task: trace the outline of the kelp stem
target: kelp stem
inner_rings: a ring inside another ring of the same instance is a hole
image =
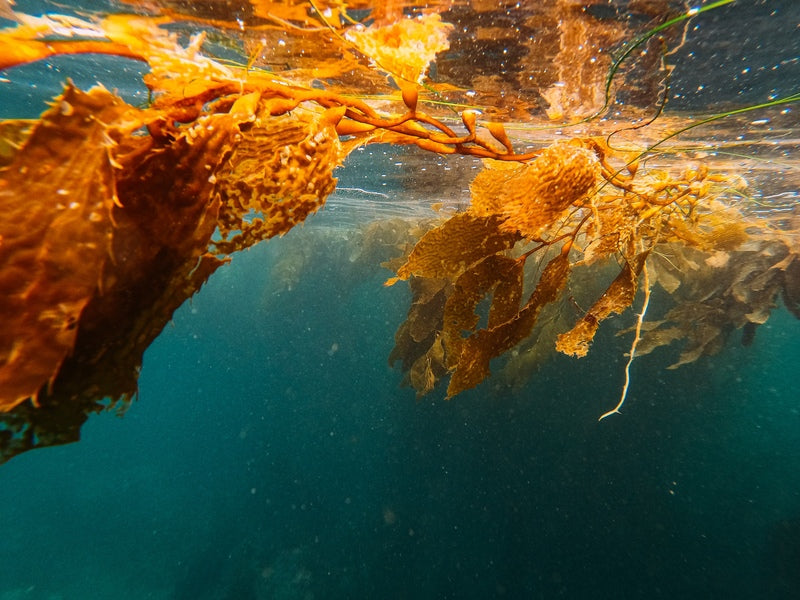
[[[613,414],[620,414],[620,410],[626,399],[630,383],[630,368],[635,356],[636,349],[641,338],[641,331],[649,303],[650,297],[650,284],[646,261],[642,265],[644,290],[644,299],[641,312],[639,314],[635,330],[635,334],[629,354],[629,358],[625,368],[625,380],[620,399],[617,405],[612,409],[601,415],[597,420],[600,421]]]

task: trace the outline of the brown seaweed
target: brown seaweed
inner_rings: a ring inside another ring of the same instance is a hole
[[[613,147],[609,135],[575,134],[574,139],[517,150],[502,117],[538,111],[551,118],[598,116],[614,99],[610,76],[617,74],[623,96],[652,98],[659,86],[658,52],[643,52],[636,63],[613,63],[607,48],[633,32],[622,22],[599,23],[589,14],[551,1],[526,12],[527,24],[560,23],[558,32],[527,43],[541,64],[534,64],[523,44],[495,31],[489,38],[509,44],[516,72],[475,72],[455,63],[466,39],[456,23],[469,22],[488,35],[481,7],[447,11],[449,3],[409,3],[410,16],[396,3],[356,3],[370,21],[358,24],[341,2],[235,2],[242,21],[230,20],[217,3],[148,2],[157,15],[112,15],[97,20],[59,15],[27,16],[0,32],[0,69],[63,54],[99,53],[145,62],[149,70],[142,78],[151,95],[147,106],[132,106],[102,87],[81,91],[70,82],[39,120],[0,122],[0,315],[0,403],[3,458],[36,446],[74,441],[87,414],[115,404],[124,407],[135,394],[143,352],[179,307],[234,253],[288,232],[322,207],[335,188],[334,168],[357,146],[377,142],[484,159],[484,167],[470,183],[471,206],[426,230],[401,259],[389,263],[397,273],[387,283],[409,280],[413,299],[390,356],[420,397],[449,375],[448,399],[478,385],[490,375],[492,363],[520,345],[548,339],[549,351],[584,357],[601,323],[633,305],[643,272],[646,298],[656,285],[672,304],[652,321],[639,314],[633,348],[639,356],[676,341],[685,343],[675,367],[720,351],[731,332],[743,329],[748,344],[782,298],[787,309],[800,318],[800,265],[789,226],[771,226],[724,201],[740,180],[710,170],[701,160],[679,160],[667,167],[646,164],[658,142],[641,152]],[[204,54],[208,39],[214,37],[245,53],[238,64]],[[501,94],[503,81],[533,82],[516,101]],[[203,29],[186,41],[167,27],[180,19]],[[672,5],[661,3],[661,10],[639,8],[663,24]],[[425,79],[435,59],[445,79]],[[616,264],[617,276],[603,289],[609,264]],[[571,46],[590,31],[578,54]],[[677,41],[678,29],[658,30]],[[466,106],[475,97],[487,106]]]

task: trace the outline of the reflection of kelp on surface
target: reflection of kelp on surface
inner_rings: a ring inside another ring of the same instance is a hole
[[[671,0],[654,0],[647,2],[615,2],[613,7],[606,1],[530,0],[512,3],[478,2],[455,3],[445,14],[446,20],[457,25],[450,40],[450,51],[441,55],[437,61],[437,71],[441,78],[463,89],[475,90],[475,102],[496,114],[521,118],[544,111],[552,119],[584,117],[595,113],[605,104],[604,86],[612,60],[612,49],[631,38],[642,25],[653,26],[686,10],[682,3]],[[657,66],[661,53],[654,40],[642,54],[626,65],[626,75],[620,91],[624,94],[626,108],[650,106],[658,96],[663,77]],[[665,33],[671,46],[680,35],[679,27]]]
[[[614,51],[620,44],[686,10],[681,0],[622,1],[609,8],[607,0],[531,0],[510,3],[469,0],[464,2],[407,0],[400,2],[305,0],[276,1],[264,0],[195,1],[153,0],[147,6],[176,21],[187,20],[225,30],[224,44],[240,44],[253,66],[266,68],[299,85],[321,80],[329,90],[343,93],[392,94],[397,91],[388,74],[396,81],[418,82],[436,55],[436,77],[425,81],[425,90],[432,101],[475,105],[494,118],[526,118],[531,115],[560,119],[580,118],[597,112],[605,103],[604,87]],[[660,67],[664,45],[675,46],[680,41],[681,27],[672,27],[642,47],[648,51],[630,57],[617,77],[624,102],[616,107],[622,110],[652,106],[662,91],[663,73]]]

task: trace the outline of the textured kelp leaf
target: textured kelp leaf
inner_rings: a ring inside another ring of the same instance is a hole
[[[12,162],[0,174],[0,312],[3,316],[3,326],[0,330],[0,411],[7,411],[37,392],[42,385],[53,377],[63,360],[72,351],[80,315],[99,283],[102,267],[108,256],[110,229],[109,213],[114,197],[114,185],[106,123],[115,121],[132,109],[107,91],[97,88],[85,94],[70,86],[44,115]]]
[[[217,189],[222,201],[219,219],[220,231],[224,239],[216,244],[217,251],[228,254],[267,239],[287,232],[321,207],[335,187],[336,180],[331,175],[340,158],[340,147],[334,127],[313,114],[300,116],[296,112],[282,117],[256,116],[258,125],[244,129],[226,167],[217,177]]]
[[[228,115],[216,115],[199,121],[176,139],[147,153],[134,152],[132,157],[119,159],[126,167],[117,184],[120,207],[118,212],[120,219],[115,230],[116,252],[122,255],[132,252],[155,255],[164,247],[172,249],[180,256],[184,257],[207,249],[211,235],[216,228],[220,202],[215,193],[215,174],[225,162],[231,151],[233,138],[238,134],[237,122]],[[136,238],[142,236],[145,231],[149,244],[136,243]],[[121,240],[127,235],[131,235],[130,245]],[[136,258],[143,262],[147,259],[143,256]]]
[[[518,241],[519,237],[513,233],[499,231],[500,219],[493,216],[481,217],[466,213],[461,213],[452,217],[439,226],[427,232],[420,240],[410,254],[406,262],[397,272],[398,276],[387,281],[387,286],[412,275],[429,278],[441,278],[454,280],[469,267],[484,258],[510,248]]]
[[[0,175],[0,201],[11,219],[2,221],[0,256],[0,284],[8,293],[0,294],[5,328],[0,330],[3,386],[5,407],[14,410],[3,415],[2,459],[31,447],[74,441],[87,414],[102,409],[101,399],[128,400],[135,393],[143,351],[168,322],[176,308],[197,291],[210,274],[225,261],[207,253],[221,203],[215,192],[215,175],[230,154],[232,141],[239,133],[240,117],[222,113],[207,116],[168,137],[154,138],[137,132],[152,119],[155,111],[139,111],[101,88],[85,94],[69,86]],[[40,405],[33,411],[27,397]]]
[[[538,239],[542,232],[559,218],[564,210],[587,194],[595,185],[600,173],[596,155],[588,149],[566,142],[559,142],[547,148],[532,162],[525,164],[506,165],[495,161],[487,161],[487,167],[477,175],[471,186],[472,200],[471,211],[477,215],[500,215],[503,219],[502,229],[514,231],[529,239]]]
[[[488,317],[488,328],[494,327],[511,319],[519,311],[523,292],[524,262],[507,258],[501,263],[497,265],[497,272],[500,278],[494,291]]]
[[[556,346],[558,351],[568,355],[582,357],[586,355],[600,323],[613,313],[621,313],[631,305],[634,299],[636,292],[638,277],[645,260],[647,253],[641,253],[631,263],[627,261],[622,270],[612,282],[604,293],[569,332],[559,335]]]
[[[125,168],[116,181],[119,204],[113,211],[114,226],[111,244],[112,261],[106,264],[103,273],[103,292],[93,298],[82,316],[75,354],[80,360],[66,364],[75,371],[58,375],[63,388],[69,387],[68,379],[78,378],[92,385],[96,392],[111,398],[130,397],[137,389],[137,378],[144,350],[171,318],[174,311],[191,296],[225,260],[208,254],[208,247],[216,228],[220,204],[212,175],[220,169],[231,152],[231,145],[238,132],[238,119],[226,114],[219,114],[200,120],[177,138],[154,148],[149,153],[136,152],[118,158]]]
[[[451,289],[450,284],[445,280],[414,278],[411,285],[414,298],[408,316],[409,334],[415,342],[421,342],[429,338],[435,332],[441,330],[443,309],[448,295]]]
[[[185,298],[193,293],[209,273],[206,265],[220,265],[219,259],[200,260],[215,229],[219,202],[213,198],[213,174],[229,155],[231,138],[238,132],[237,121],[228,114],[213,115],[159,148],[148,136],[124,137],[144,123],[144,115],[101,88],[85,94],[69,86],[38,126],[2,176],[10,192],[3,195],[8,214],[20,213],[15,230],[3,233],[2,268],[3,302],[15,304],[2,313],[15,315],[3,332],[3,391],[14,396],[3,398],[6,410],[26,398],[48,396],[40,390],[45,383],[71,397],[79,394],[77,380],[100,397],[117,398],[134,393],[144,338],[151,340]],[[97,368],[96,357],[101,357],[114,367]],[[25,197],[15,197],[11,191],[24,191]],[[136,329],[136,336],[124,335]]]
[[[452,293],[448,299],[444,309],[443,328],[443,338],[447,349],[448,365],[453,368],[459,359],[464,332],[473,333],[480,319],[475,310],[480,301],[494,290],[489,316],[489,327],[507,321],[519,311],[519,305],[522,294],[523,274],[523,263],[499,254],[490,256],[468,269],[455,281]]]
[[[463,391],[476,386],[490,375],[490,361],[512,348],[530,334],[542,309],[557,298],[565,285],[570,271],[568,252],[562,252],[548,263],[525,306],[512,319],[491,328],[479,330],[464,341],[455,370],[448,385],[447,396],[452,397]]]

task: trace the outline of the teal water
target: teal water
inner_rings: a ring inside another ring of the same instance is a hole
[[[618,399],[627,340],[602,331],[587,359],[553,358],[517,393],[491,382],[448,403],[435,393],[419,403],[385,362],[410,298],[403,286],[382,287],[387,271],[362,265],[330,242],[325,231],[309,226],[235,257],[174,319],[145,355],[139,398],[122,419],[109,413],[89,420],[79,444],[24,453],[0,468],[0,599],[145,598],[181,600],[335,598],[795,598],[800,588],[800,427],[796,367],[800,351],[797,322],[781,310],[759,331],[752,346],[743,349],[735,341],[720,355],[674,371],[663,370],[671,357],[657,352],[634,361],[632,389],[622,415],[596,422]],[[286,255],[305,251],[302,278],[286,277]]]

